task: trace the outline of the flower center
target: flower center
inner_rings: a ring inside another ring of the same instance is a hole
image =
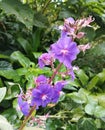
[[[62,48],[61,53],[65,54],[64,55],[68,53],[68,50],[67,49],[63,49]]]
[[[41,96],[42,100],[46,100],[47,99],[47,95],[44,94]]]

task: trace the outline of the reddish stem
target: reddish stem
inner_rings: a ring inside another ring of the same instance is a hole
[[[48,83],[50,84],[51,82],[55,77],[58,71],[62,65],[64,63],[60,63],[55,70],[50,79]]]
[[[19,130],[23,130],[23,129],[28,121],[31,117],[33,113],[34,109],[35,111],[36,106],[33,106],[31,109],[29,114],[25,119],[19,129]]]

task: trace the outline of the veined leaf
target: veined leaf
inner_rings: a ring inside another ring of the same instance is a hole
[[[99,77],[97,75],[93,78],[92,79],[88,84],[87,87],[88,91],[89,90],[93,89],[95,87],[99,80]]]
[[[82,84],[82,85],[86,85],[88,81],[89,78],[88,77],[83,70],[81,70],[81,69],[76,72],[76,73]]]
[[[12,69],[8,70],[0,70],[0,76],[2,76],[8,79],[13,79],[15,81],[19,81],[20,79],[20,78],[16,71]]]
[[[78,123],[78,130],[97,130],[96,126],[93,119],[89,118],[82,118],[84,119],[80,119]]]
[[[16,51],[12,53],[11,56],[12,59],[19,61],[20,64],[24,67],[30,67],[31,64],[32,66],[32,62],[19,51]]]

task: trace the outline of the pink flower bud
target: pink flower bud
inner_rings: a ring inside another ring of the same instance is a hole
[[[79,50],[85,52],[86,50],[91,48],[91,47],[89,43],[85,45],[78,45]]]
[[[79,32],[76,36],[76,38],[80,39],[84,37],[85,33],[83,32]]]

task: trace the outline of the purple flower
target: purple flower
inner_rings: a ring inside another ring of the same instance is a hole
[[[30,107],[28,103],[26,102],[28,101],[23,101],[21,96],[19,94],[18,101],[18,102],[20,109],[25,116],[27,116],[29,113]]]
[[[75,20],[71,17],[68,18],[64,20],[64,26],[65,24],[68,25],[74,25],[75,21]]]
[[[46,84],[41,84],[43,85],[38,86],[38,88],[33,89],[32,94],[32,100],[31,104],[32,106],[36,104],[37,108],[40,106],[44,107],[49,103],[51,102],[52,94],[52,87],[50,85]]]
[[[74,80],[75,79],[75,75],[73,69],[74,68],[70,68],[69,72],[68,70],[68,75],[72,76],[71,77],[71,80]]]
[[[47,78],[43,75],[38,76],[36,79],[35,77],[35,82],[36,86],[38,86],[42,84],[46,84],[47,82]]]
[[[66,83],[67,82],[64,82],[60,81],[62,82],[57,82],[53,88],[53,91],[52,102],[55,103],[57,102],[60,96],[60,92],[61,92],[63,88]]]
[[[76,43],[71,40],[71,38],[65,35],[62,35],[61,37],[55,44],[51,45],[51,51],[54,55],[54,57],[60,61],[62,63],[68,68],[71,68],[71,62],[76,59],[76,57],[79,52],[79,50]]]
[[[40,68],[42,68],[46,65],[51,65],[54,60],[53,57],[53,55],[49,53],[45,53],[41,55],[38,60],[38,64]]]

